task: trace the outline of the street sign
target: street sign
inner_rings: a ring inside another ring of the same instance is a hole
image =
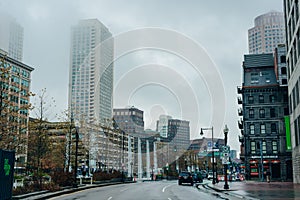
[[[228,146],[223,146],[222,148],[222,152],[226,153],[230,153],[230,146],[226,145]]]
[[[229,157],[223,157],[222,160],[222,164],[230,164],[229,159]]]

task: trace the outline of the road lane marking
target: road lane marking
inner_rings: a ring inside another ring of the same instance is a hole
[[[112,198],[113,197],[109,197],[108,200],[111,200]]]
[[[171,184],[166,186],[162,189],[162,192],[165,192],[166,189],[171,186],[175,184]]]
[[[126,188],[124,189],[119,191],[122,192],[123,192],[129,189],[130,188]]]
[[[168,200],[173,200],[170,198],[168,198]]]

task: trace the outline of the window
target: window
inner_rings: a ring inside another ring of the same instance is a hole
[[[251,154],[255,154],[256,153],[256,149],[255,142],[253,141],[251,141]]]
[[[281,70],[281,74],[285,74],[283,75],[287,74],[287,70],[286,67],[282,67]]]
[[[276,117],[276,115],[275,108],[271,108],[270,111],[270,117],[272,118]]]
[[[265,118],[265,110],[264,109],[260,109],[259,112],[259,117],[261,118]]]
[[[263,141],[262,144],[262,153],[265,154],[267,153],[266,142],[267,141]]]
[[[269,98],[270,103],[275,103],[275,96],[274,95],[270,95]]]
[[[255,127],[254,124],[251,124],[250,127],[250,134],[254,134],[255,133],[254,130]]]
[[[282,84],[287,84],[287,79],[282,79]]]
[[[254,97],[252,96],[248,96],[248,102],[249,104],[253,104],[254,102]]]
[[[277,154],[278,152],[277,142],[276,141],[272,141],[272,152],[273,154]]]
[[[254,118],[254,111],[255,110],[251,109],[249,111],[249,118]]]
[[[259,103],[264,103],[264,96],[263,95],[259,95]]]
[[[276,123],[272,123],[271,126],[271,132],[272,134],[277,133],[277,128]]]
[[[261,124],[260,126],[260,130],[261,134],[265,134],[266,133],[266,129],[265,124]]]

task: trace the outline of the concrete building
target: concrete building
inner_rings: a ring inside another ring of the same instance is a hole
[[[22,26],[16,22],[16,20],[10,16],[4,14],[0,14],[0,28],[1,26],[0,33],[0,49],[1,49],[7,52],[9,57],[19,61],[22,61],[23,55],[23,46],[24,30]]]
[[[254,23],[254,27],[250,28],[248,31],[248,43],[249,53],[251,54],[268,53],[272,53],[279,43],[280,44],[284,44],[285,42],[285,34],[284,17],[282,12],[272,11],[269,12],[261,15],[255,18]]]
[[[243,80],[242,87],[238,87],[238,93],[242,96],[239,100],[239,104],[242,104],[242,108],[239,110],[239,114],[242,118],[238,124],[242,134],[240,138],[241,146],[241,153],[240,158],[244,161],[246,169],[246,179],[263,179],[262,173],[265,175],[267,169],[271,170],[273,180],[292,180],[292,175],[291,152],[288,145],[289,131],[285,124],[288,113],[288,95],[287,87],[279,84],[278,78],[275,66],[283,64],[274,64],[274,60],[279,60],[274,58],[272,53],[267,54],[256,54],[244,55],[243,70]]]
[[[284,11],[286,30],[286,38],[287,52],[286,59],[288,75],[288,88],[290,119],[290,128],[292,140],[292,144],[293,170],[293,179],[294,183],[300,183],[300,120],[300,94],[299,90],[300,86],[300,65],[299,61],[300,49],[300,36],[299,13],[299,2],[294,0],[284,0]]]
[[[72,27],[71,34],[70,70],[69,73],[69,107],[73,113],[75,119],[83,119],[87,122],[96,122],[94,121],[102,122],[106,120],[111,120],[112,116],[112,104],[113,82],[113,41],[111,38],[112,35],[106,27],[101,22],[96,19],[89,19],[85,20],[81,20],[77,25]]]
[[[142,142],[141,138],[144,134],[144,128],[143,111],[138,109],[139,108],[132,107],[128,107],[130,108],[117,108],[113,109],[113,118],[115,122],[117,127],[118,127],[125,132],[128,136],[128,157],[127,162],[128,168],[128,172],[132,177],[132,173],[141,173],[143,167],[142,156],[142,146],[146,146],[141,144]],[[140,179],[142,175],[143,174],[139,174]]]
[[[10,57],[6,55],[5,51],[0,51],[0,68],[1,72],[0,91],[0,98],[1,128],[1,142],[0,148],[7,149],[14,149],[16,152],[16,167],[25,167],[27,162],[27,151],[28,127],[30,98],[31,72],[35,69]]]

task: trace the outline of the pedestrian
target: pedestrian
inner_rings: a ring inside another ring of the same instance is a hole
[[[267,182],[270,183],[271,175],[269,168],[266,173]]]

